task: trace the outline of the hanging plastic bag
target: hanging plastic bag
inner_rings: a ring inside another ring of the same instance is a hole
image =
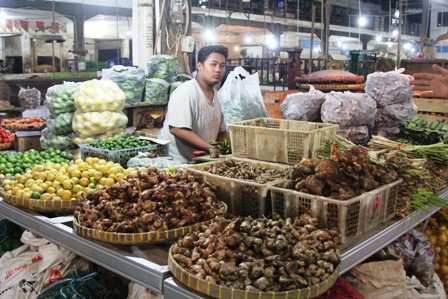
[[[111,68],[102,70],[102,80],[109,79],[116,83],[123,91],[125,94],[125,104],[129,105],[133,105],[142,102],[143,92],[145,85],[145,73],[143,69],[132,67],[127,67],[120,65],[116,65]]]
[[[18,94],[18,97],[21,107],[26,108],[35,108],[39,106],[40,106],[41,98],[41,93],[38,89],[34,88],[25,88],[21,87]]]
[[[149,103],[153,105],[165,105],[168,101],[168,92],[170,85],[168,82],[162,79],[152,78],[148,79],[146,79],[146,86],[144,102]]]
[[[224,117],[227,126],[232,123],[245,120],[263,117],[269,117],[268,113],[265,107],[259,84],[259,79],[257,73],[251,75],[243,67],[237,67],[232,71],[230,72],[226,80],[218,93],[218,98],[220,102]]]

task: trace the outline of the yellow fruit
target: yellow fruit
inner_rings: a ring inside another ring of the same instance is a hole
[[[90,178],[90,175],[88,171],[83,171],[82,174],[82,178]]]
[[[85,162],[83,162],[79,164],[78,167],[80,171],[85,171],[89,169],[89,165]]]
[[[69,190],[71,190],[73,187],[73,182],[71,180],[68,180],[64,181],[62,185],[63,185],[64,189]]]
[[[16,185],[18,188],[23,189],[24,187],[24,185],[20,183]]]
[[[81,174],[82,174],[80,170],[76,169],[75,170],[71,172],[71,175],[72,177],[81,178]]]
[[[71,190],[73,194],[79,193],[78,192],[83,190],[83,186],[82,186],[78,184],[77,184],[73,186],[72,190]]]
[[[26,181],[27,180],[25,176],[23,175],[18,175],[17,178],[18,183],[24,184]]]
[[[99,180],[99,184],[101,185],[105,185],[104,184],[107,178],[103,177]]]
[[[23,190],[18,190],[16,194],[15,195],[16,197],[23,198],[24,196],[25,191]]]
[[[52,198],[52,194],[47,193],[43,193],[45,194],[42,194],[40,199],[43,200],[51,200]]]
[[[94,179],[98,181],[103,177],[102,173],[98,171],[95,171],[93,175]]]
[[[83,177],[79,180],[79,184],[84,187],[85,187],[90,183],[88,178],[84,177]]]
[[[114,180],[115,179],[113,179],[109,177],[110,178],[108,178],[105,180],[103,185],[106,186],[111,186],[115,183]]]
[[[33,184],[31,187],[31,189],[32,191],[41,193],[43,192],[43,188],[36,184]]]
[[[49,187],[46,183],[42,183],[38,185],[42,188],[43,192],[45,192],[48,188]]]
[[[44,165],[35,165],[32,170],[35,172],[41,172],[45,171],[45,169]]]
[[[12,188],[11,184],[5,184],[7,185],[3,185],[4,190],[8,191],[9,190],[13,189]]]
[[[56,191],[54,187],[48,187],[48,189],[46,191],[47,193],[54,194]]]
[[[116,176],[115,180],[116,179],[118,181],[119,181],[125,178],[125,174],[123,173],[117,173]]]
[[[64,191],[66,190],[62,188],[58,189],[57,188],[56,195],[60,197],[61,197],[63,192]]]
[[[109,178],[115,181],[116,181],[116,177],[115,174],[109,174],[108,177]]]
[[[67,200],[71,199],[72,195],[71,191],[69,190],[63,190],[60,196],[62,200]]]

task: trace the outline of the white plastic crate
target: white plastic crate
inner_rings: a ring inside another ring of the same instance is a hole
[[[279,183],[282,179],[276,179],[271,182],[263,184],[232,178],[216,175],[203,170],[206,166],[215,165],[221,161],[216,161],[189,166],[185,168],[190,171],[200,178],[203,182],[207,182],[218,187],[217,193],[217,198],[223,201],[227,204],[229,213],[235,215],[259,217],[270,213],[271,206],[268,195],[268,186]],[[289,165],[284,165],[259,161],[244,159],[231,158],[232,160],[249,162],[254,165],[276,170],[285,171],[289,169]]]
[[[318,149],[333,135],[335,135],[338,125],[333,124],[319,123],[300,121],[263,118],[254,119],[233,123],[229,125],[232,150],[233,156],[266,161],[291,164],[296,164],[303,158],[309,158],[316,159],[318,156]]]
[[[340,200],[319,196],[309,194],[288,189],[279,188],[279,184],[268,187],[271,196],[272,206],[272,212],[280,215],[285,218],[292,217],[306,213],[318,218],[322,227],[331,228],[337,228],[341,234],[342,244],[377,227],[382,223],[394,217],[396,209],[397,196],[399,185],[403,180],[399,180],[370,191],[348,200]]]

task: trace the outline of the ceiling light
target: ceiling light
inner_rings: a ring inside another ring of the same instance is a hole
[[[61,43],[65,42],[65,39],[60,35],[53,35],[51,36],[46,39],[45,38],[45,43]]]
[[[360,16],[358,20],[358,23],[360,27],[363,27],[367,25],[367,20],[364,16]]]
[[[376,39],[377,42],[381,42],[382,40],[382,36],[381,35],[377,35],[375,39]]]
[[[394,15],[396,17],[394,18],[399,18],[399,12],[397,9]]]

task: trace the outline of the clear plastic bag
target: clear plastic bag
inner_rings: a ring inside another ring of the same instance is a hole
[[[87,137],[81,137],[77,136],[73,138],[73,142],[78,145],[87,144],[88,144],[94,141],[107,139],[114,136],[124,135],[125,133],[125,128],[117,128],[112,130],[111,130],[104,134],[98,135],[94,135]]]
[[[146,79],[146,86],[144,102],[151,103],[149,104],[156,105],[165,105],[168,101],[168,92],[170,85],[168,82],[162,79],[152,78],[148,79]]]
[[[404,68],[401,69],[388,72],[375,72],[368,75],[365,84],[365,92],[376,101],[379,107],[383,107],[408,101],[413,97],[413,90],[409,83],[413,76],[402,74]]]
[[[320,121],[320,113],[321,107],[325,100],[325,93],[315,90],[313,86],[308,93],[301,93],[289,94],[280,106],[280,111],[284,119],[308,121],[314,122],[315,121]]]
[[[257,73],[251,75],[243,67],[237,67],[232,71],[230,72],[226,80],[218,93],[218,98],[220,102],[225,121],[227,126],[232,123],[245,120],[262,117],[269,117],[268,113],[265,107],[259,84],[259,78]]]
[[[110,80],[100,80],[95,79],[87,81],[80,84],[75,94],[75,106],[78,111],[84,112],[107,111],[119,111],[123,110],[125,101],[125,95],[124,93],[117,84]]]
[[[63,84],[55,85],[47,89],[46,98],[44,104],[49,110],[52,115],[58,115],[62,113],[73,112],[75,111],[74,99],[75,93],[80,83],[70,82],[64,82]]]
[[[109,79],[116,83],[122,90],[125,94],[125,104],[129,105],[133,105],[142,102],[143,95],[143,91],[145,86],[145,73],[143,69],[131,67],[127,67],[120,65],[116,65],[109,69],[102,69],[102,80]]]
[[[101,135],[106,133],[116,128],[125,128],[127,124],[128,120],[127,116],[122,112],[107,111],[97,112],[88,112],[84,113],[76,111],[73,118],[72,127],[77,136],[83,138],[97,135]]]
[[[351,127],[339,127],[336,132],[336,134],[345,138],[356,144],[361,145],[366,145],[370,139],[369,130],[367,126],[353,126]]]
[[[329,123],[338,124],[342,127],[363,126],[373,127],[377,110],[377,106],[376,101],[366,94],[362,93],[340,92],[334,92],[334,91],[326,95],[326,99],[321,108],[321,118],[324,123]]]
[[[46,124],[48,128],[53,134],[57,135],[61,135],[71,133],[73,133],[72,125],[73,117],[73,113],[69,112],[70,113],[63,113],[51,118],[46,121]]]
[[[25,88],[21,87],[18,94],[18,97],[21,107],[26,108],[35,108],[39,106],[40,106],[41,100],[41,93],[38,89],[34,88]]]
[[[177,163],[169,157],[154,157],[154,154],[146,153],[138,153],[138,155],[129,159],[127,163],[127,167],[139,168],[140,167],[149,167],[153,165],[155,165],[160,168],[166,168],[178,165],[180,163]]]
[[[168,82],[174,82],[177,76],[178,61],[176,57],[168,55],[155,55],[150,57],[147,63],[148,71],[147,78],[155,78],[162,79]]]
[[[47,149],[52,148],[62,150],[72,149],[76,147],[76,146],[73,142],[74,134],[55,135],[47,128],[42,131],[42,133],[40,139],[41,146],[43,149]]]

